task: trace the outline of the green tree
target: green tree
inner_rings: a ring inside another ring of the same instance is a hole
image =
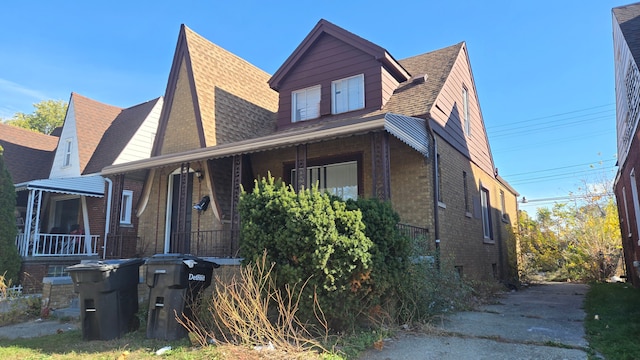
[[[68,103],[62,100],[44,100],[33,105],[35,109],[33,113],[27,114],[19,112],[14,114],[13,118],[3,121],[10,125],[32,130],[46,134],[51,134],[55,128],[62,126],[66,114]]]
[[[15,283],[17,282],[21,264],[21,260],[15,242],[17,231],[15,216],[16,198],[15,190],[11,176],[6,167],[4,161],[3,149],[0,145],[0,275],[4,275],[6,280]]]

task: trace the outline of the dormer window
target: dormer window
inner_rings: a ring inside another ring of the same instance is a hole
[[[338,80],[332,82],[332,114],[337,114],[364,108],[364,74],[360,74],[358,75]]]
[[[292,122],[304,121],[305,120],[317,118],[320,116],[320,110],[321,88],[320,84],[315,86],[295,91],[292,92]]]

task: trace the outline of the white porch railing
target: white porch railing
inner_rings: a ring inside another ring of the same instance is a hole
[[[99,235],[80,235],[58,234],[42,234],[32,237],[31,241],[26,241],[24,234],[19,234],[16,238],[16,244],[21,255],[26,256],[46,256],[50,257],[65,256],[93,256],[98,255],[98,251]]]

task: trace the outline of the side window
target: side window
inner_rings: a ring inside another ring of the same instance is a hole
[[[332,82],[332,87],[331,91],[332,95],[332,115],[364,108],[365,97],[364,94],[364,73],[347,78],[338,80]]]
[[[493,239],[492,232],[491,223],[490,198],[489,194],[489,190],[483,187],[481,190],[481,207],[482,215],[483,235],[485,239]]]
[[[315,86],[295,91],[292,92],[292,122],[296,122],[310,119],[319,118],[320,113],[321,85]]]
[[[65,151],[64,155],[63,166],[66,167],[71,165],[72,142],[71,139],[67,139],[65,143],[65,148],[64,146]]]
[[[502,220],[506,220],[506,211],[505,194],[503,190],[500,190],[500,194],[499,192],[500,198],[501,214]]]
[[[123,190],[122,197],[120,217],[120,224],[124,224],[128,225],[131,224],[132,204],[133,196],[133,192],[130,190]]]
[[[469,100],[468,91],[466,87],[463,87],[462,91],[463,101],[463,113],[464,127],[465,135],[470,136],[471,136],[471,127],[469,113]]]
[[[464,204],[465,214],[470,217],[471,216],[470,209],[469,194],[468,183],[468,179],[467,172],[463,170],[463,180],[464,200]]]

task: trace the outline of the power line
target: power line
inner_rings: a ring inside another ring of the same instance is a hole
[[[583,166],[592,165],[595,163],[601,163],[599,164],[606,163],[616,161],[616,159],[609,159],[607,160],[599,160],[596,162],[590,162],[572,165],[570,165],[548,169],[536,170],[528,172],[512,174],[503,175],[504,178],[510,177],[514,177],[518,176],[531,174],[536,173],[548,172],[551,171],[567,169],[572,168]]]
[[[534,118],[512,122],[507,124],[503,124],[493,125],[486,128],[489,129],[506,126],[511,126],[515,124],[523,123],[532,121],[539,120],[571,114],[585,111],[600,108],[607,106],[615,105],[615,103],[611,103],[592,107],[583,109],[575,110],[567,112],[555,114]]]
[[[578,124],[584,124],[611,117],[613,115],[607,115],[605,116],[600,116],[593,118],[585,119],[581,119],[569,122],[562,122],[564,123],[556,122],[548,122],[540,124],[534,124],[526,126],[523,126],[511,129],[497,130],[498,134],[495,132],[492,133],[491,138],[496,138],[514,135],[515,134],[537,132],[554,128],[564,127],[573,125]],[[555,124],[541,127],[540,125],[545,125],[551,123]]]

